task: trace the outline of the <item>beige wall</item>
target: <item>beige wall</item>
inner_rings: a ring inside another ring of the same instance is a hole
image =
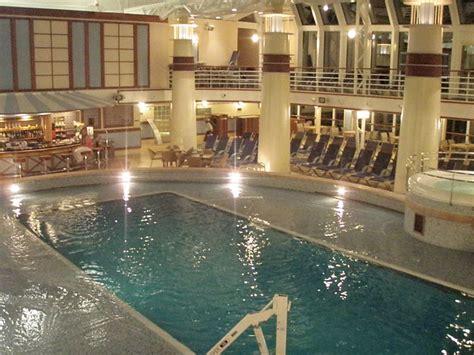
[[[198,26],[195,30],[199,38],[199,61],[205,65],[218,66],[227,66],[233,51],[238,50],[238,28],[257,28],[256,24],[241,23],[234,21],[226,21],[197,19],[196,22]],[[171,27],[165,23],[150,23],[150,80],[151,88],[155,89],[168,87],[168,67],[172,60],[173,46]],[[292,34],[290,37],[290,43],[291,65],[295,66],[297,62],[297,53],[298,33],[295,21],[292,21],[290,27]],[[214,31],[209,31],[205,29],[207,23],[214,26]]]
[[[237,50],[237,23],[235,22],[212,20],[197,20],[196,22],[199,26],[197,30],[199,37],[199,61],[212,66],[227,66],[233,51]],[[209,31],[205,29],[205,24],[211,24],[215,27],[213,31]]]
[[[260,110],[257,103],[244,103],[242,110],[238,111],[236,107],[235,103],[210,103],[212,114],[225,114],[230,116],[253,115],[260,115]]]
[[[169,25],[165,23],[150,23],[150,86],[155,89],[168,87],[168,67],[171,62],[172,52],[172,33]]]

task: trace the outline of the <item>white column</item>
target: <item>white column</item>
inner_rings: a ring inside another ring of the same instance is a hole
[[[315,133],[318,135],[322,134],[321,133],[321,127],[322,115],[322,111],[321,107],[317,106],[315,106],[315,118],[314,122],[315,128]]]
[[[285,173],[290,173],[290,118],[289,111],[290,103],[289,96],[290,92],[289,73],[289,61],[290,63],[288,33],[278,32],[268,32],[264,36],[263,51],[262,90],[261,115],[259,130],[259,146],[258,161],[263,163],[266,171]]]
[[[186,150],[192,147],[197,149],[197,135],[195,105],[195,71],[194,56],[192,44],[192,40],[188,39],[174,39],[173,66],[173,78],[172,95],[171,118],[170,124],[171,138],[171,144],[179,146]]]
[[[425,152],[438,153],[440,136],[440,116],[441,82],[442,46],[442,27],[438,25],[411,25],[410,30],[407,59],[406,74],[403,103],[395,184],[395,192],[405,193],[407,176],[406,165],[408,159],[411,155]]]

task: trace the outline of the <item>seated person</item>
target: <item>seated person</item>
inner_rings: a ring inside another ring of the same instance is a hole
[[[92,156],[92,149],[88,147],[84,146],[80,146],[75,149],[74,150],[72,154],[75,162],[77,165],[83,164],[84,160],[83,156],[86,154],[87,155]]]

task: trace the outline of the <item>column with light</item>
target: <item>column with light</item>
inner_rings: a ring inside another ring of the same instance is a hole
[[[406,60],[404,96],[401,120],[398,155],[395,182],[395,191],[401,193],[406,191],[407,170],[406,165],[408,159],[411,155],[423,153],[437,153],[439,149],[441,86],[442,64],[442,29],[443,7],[449,4],[452,0],[409,0],[404,3],[410,5],[412,9],[407,58]]]
[[[285,173],[289,173],[290,169],[290,103],[289,99],[290,89],[290,80],[289,76],[290,66],[289,43],[289,33],[287,29],[289,16],[283,13],[284,1],[280,0],[265,1],[265,10],[263,15],[264,23],[263,50],[261,114],[259,128],[259,148],[258,161],[264,164],[266,171]]]
[[[197,148],[197,142],[196,113],[195,106],[195,67],[193,43],[194,24],[190,23],[189,14],[185,8],[176,9],[170,16],[169,21],[173,29],[173,62],[172,66],[173,72],[172,99],[170,128],[171,138],[171,144],[179,146],[186,150],[190,148]]]

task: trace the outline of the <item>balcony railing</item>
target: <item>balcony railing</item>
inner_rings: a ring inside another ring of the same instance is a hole
[[[297,91],[321,93],[330,93],[363,96],[390,97],[403,98],[405,76],[400,70],[360,69],[356,74],[343,68],[292,68],[290,75],[290,91]],[[239,68],[209,67],[205,66],[196,69],[196,89],[253,89],[259,90],[261,86],[261,71],[257,68]],[[451,71],[442,76],[441,88],[443,100],[451,101],[474,102],[474,72]],[[170,71],[170,88],[172,84],[172,71]]]

